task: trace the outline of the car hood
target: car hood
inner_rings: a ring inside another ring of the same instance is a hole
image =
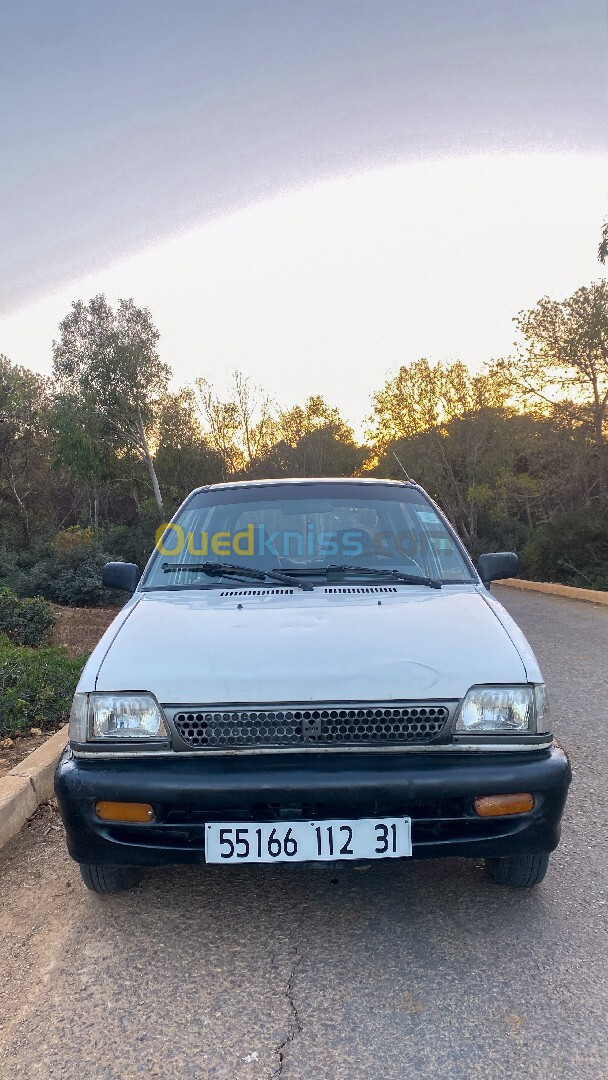
[[[310,593],[287,590],[216,590],[138,594],[111,625],[89,660],[79,687],[84,690],[148,690],[164,704],[287,702],[450,698],[461,698],[473,683],[527,682],[526,667],[498,611],[476,588],[451,586],[440,590],[392,586],[319,588]]]

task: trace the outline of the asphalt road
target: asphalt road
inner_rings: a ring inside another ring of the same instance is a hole
[[[0,855],[0,1073],[1,1079],[96,1080],[284,1077],[288,1080],[452,1080],[472,1080],[477,1077],[602,1078],[608,1076],[607,791],[608,607],[503,589],[499,596],[523,627],[536,650],[550,688],[556,732],[573,759],[574,775],[562,840],[543,886],[525,893],[509,892],[486,880],[482,866],[466,860],[374,864],[368,871],[237,868],[150,871],[138,891],[101,900],[86,892],[64,848],[61,827],[53,810],[46,808]]]

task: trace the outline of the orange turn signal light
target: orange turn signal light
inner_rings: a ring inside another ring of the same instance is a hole
[[[487,796],[475,798],[473,804],[476,813],[483,817],[494,817],[525,813],[531,811],[535,804],[534,796],[530,793],[511,794]]]
[[[107,821],[149,823],[155,820],[155,812],[151,804],[126,802],[97,801],[94,808],[96,815],[101,819]]]

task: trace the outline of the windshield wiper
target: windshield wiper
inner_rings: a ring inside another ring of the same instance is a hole
[[[164,573],[183,571],[198,572],[211,576],[230,576],[262,581],[267,580],[272,580],[289,585],[294,585],[306,591],[313,591],[313,585],[275,570],[265,570],[235,564],[209,561],[198,564],[178,563],[162,563],[162,569]]]
[[[349,574],[358,574],[378,576],[391,576],[397,581],[407,584],[418,584],[437,589],[442,589],[442,582],[430,577],[414,575],[395,569],[391,569],[330,564],[320,570],[328,576],[334,574],[338,576],[343,576]]]

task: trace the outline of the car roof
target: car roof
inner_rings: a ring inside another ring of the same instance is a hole
[[[209,491],[227,489],[272,486],[284,486],[314,484],[334,484],[359,486],[388,485],[403,487],[419,487],[414,482],[377,478],[341,477],[303,477],[301,478],[282,478],[236,481],[231,481],[210,485],[204,485],[193,490],[191,494]]]

